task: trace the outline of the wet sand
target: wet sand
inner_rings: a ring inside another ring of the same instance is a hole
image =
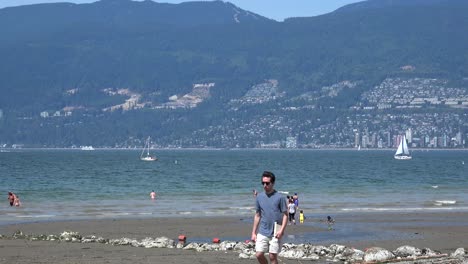
[[[9,239],[17,229],[28,235],[51,234],[59,234],[65,231],[74,231],[84,235],[94,235],[110,239],[125,238],[142,239],[148,237],[155,238],[165,236],[176,240],[181,233],[187,237],[187,242],[209,242],[215,237],[224,240],[243,241],[249,239],[252,226],[252,217],[229,217],[227,218],[163,218],[141,219],[116,219],[21,223],[0,226],[0,234],[5,236],[0,242],[0,263],[183,263],[256,263],[256,261],[239,259],[237,252],[196,252],[192,250],[170,249],[149,249],[126,246],[117,246],[95,243],[88,244],[51,241],[31,241],[23,239]],[[468,212],[445,213],[384,213],[345,214],[335,216],[334,230],[329,231],[322,217],[305,219],[307,223],[288,226],[286,232],[288,241],[293,242],[297,237],[297,243],[302,243],[309,238],[312,244],[327,246],[334,243],[364,250],[369,247],[377,246],[392,250],[403,245],[409,245],[421,248],[429,248],[445,253],[450,253],[461,247],[468,249]],[[296,260],[282,260],[282,263],[301,263]],[[366,233],[361,237],[361,232]]]

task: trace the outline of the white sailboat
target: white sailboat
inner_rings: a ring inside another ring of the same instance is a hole
[[[407,144],[405,135],[404,134],[401,138],[398,148],[394,156],[395,159],[402,160],[407,160],[412,159],[411,155],[410,154],[409,149]]]
[[[158,159],[154,156],[150,155],[150,137],[148,137],[145,143],[145,145],[140,156],[140,160],[145,161],[155,161]]]

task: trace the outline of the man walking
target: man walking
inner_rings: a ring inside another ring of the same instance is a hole
[[[253,225],[251,239],[256,242],[256,256],[259,263],[264,264],[269,263],[264,254],[269,253],[270,264],[278,264],[278,254],[280,253],[282,245],[281,240],[284,234],[288,219],[287,204],[285,197],[279,193],[274,188],[275,180],[275,176],[272,172],[264,171],[261,178],[264,191],[257,196],[256,201],[256,212]]]

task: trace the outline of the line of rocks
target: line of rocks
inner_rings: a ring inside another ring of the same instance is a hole
[[[378,247],[369,248],[364,251],[348,247],[343,245],[333,244],[327,247],[320,245],[313,245],[308,243],[298,244],[285,243],[279,256],[286,259],[291,259],[315,261],[324,260],[328,262],[359,263],[396,263],[400,264],[419,263],[450,264],[468,264],[468,255],[464,248],[459,248],[450,254],[443,254],[428,248],[420,249],[409,245],[402,246],[393,251]],[[65,231],[58,235],[25,235],[20,231],[16,231],[11,237],[0,235],[0,239],[24,239],[32,241],[60,241],[76,243],[99,243],[117,246],[128,246],[150,248],[172,248],[188,250],[194,250],[198,252],[207,251],[231,251],[239,253],[239,259],[255,259],[255,243],[250,241],[243,242],[227,241],[223,241],[219,243],[201,243],[178,241],[164,237],[153,238],[149,237],[140,240],[128,238],[108,239],[94,235],[82,236],[77,232],[69,231]]]

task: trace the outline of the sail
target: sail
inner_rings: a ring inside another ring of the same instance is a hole
[[[405,136],[403,136],[402,142],[403,140],[402,148],[403,152],[405,155],[409,155],[410,154],[409,151]]]
[[[406,141],[406,137],[403,135],[400,140],[400,142],[397,150],[394,156],[396,160],[397,159],[408,160],[412,158],[409,152],[409,149]]]
[[[406,143],[405,137],[403,136],[400,141],[398,148],[395,154],[396,155],[400,155],[404,153],[403,141],[404,142]]]
[[[145,144],[140,156],[140,158],[143,158],[145,153],[146,152],[147,152],[146,156],[150,155],[149,154],[149,144],[150,138],[149,136],[145,142]]]
[[[148,137],[145,143],[145,145],[140,156],[140,159],[144,161],[155,161],[158,159],[154,156],[150,155],[150,137]]]

